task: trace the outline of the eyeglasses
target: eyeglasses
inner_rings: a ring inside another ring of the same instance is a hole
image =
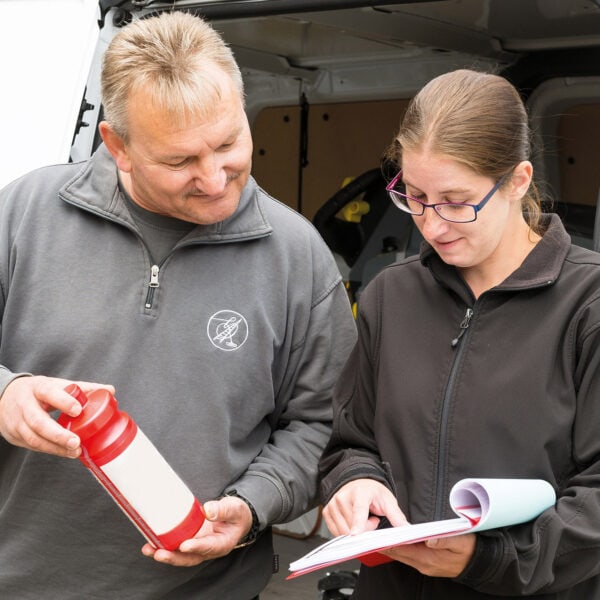
[[[450,222],[461,223],[474,222],[477,218],[477,214],[493,196],[507,178],[508,173],[503,176],[493,187],[485,197],[478,204],[458,203],[453,203],[449,202],[429,204],[418,199],[414,198],[396,188],[400,185],[405,191],[405,186],[401,180],[402,174],[401,169],[385,188],[396,207],[403,211],[415,216],[420,216],[424,214],[426,208],[433,208],[438,215],[443,219]]]

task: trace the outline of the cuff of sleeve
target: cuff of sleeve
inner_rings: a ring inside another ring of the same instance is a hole
[[[502,553],[502,538],[498,535],[486,531],[485,534],[477,534],[475,551],[470,561],[465,569],[454,581],[470,587],[475,588],[483,582],[489,580],[498,567],[498,558]]]
[[[393,488],[384,471],[369,462],[355,463],[350,466],[342,463],[335,468],[326,476],[321,481],[320,499],[322,504],[326,505],[334,494],[342,487],[351,481],[364,478],[378,481],[394,492]]]
[[[234,548],[235,549],[242,548],[251,544],[257,539],[260,529],[260,523],[255,509],[251,502],[246,498],[238,493],[234,488],[225,492],[224,496],[229,496],[236,497],[244,501],[250,509],[252,517],[252,522],[251,527],[246,536],[244,536]]]
[[[23,377],[28,377],[33,375],[27,372],[21,372],[15,373],[6,368],[7,367],[0,366],[0,396],[3,394],[7,386],[13,381],[18,378]]]

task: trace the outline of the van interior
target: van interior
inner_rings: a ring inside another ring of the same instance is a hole
[[[393,207],[384,192],[386,174],[382,168],[382,156],[394,136],[409,100],[427,81],[441,73],[463,67],[496,72],[513,81],[527,103],[534,135],[534,163],[537,180],[551,209],[561,215],[575,243],[599,249],[600,227],[595,227],[600,178],[600,0],[425,0],[409,2],[333,0],[123,1],[100,1],[98,57],[116,30],[133,19],[170,10],[186,10],[207,18],[230,44],[241,67],[245,83],[247,111],[254,137],[253,175],[265,190],[312,220],[334,252],[351,294],[357,292],[384,264],[418,251],[420,241],[411,221]],[[79,122],[95,122],[99,117],[98,60],[94,61]],[[93,127],[79,127],[72,150],[72,160],[87,156],[98,141]]]

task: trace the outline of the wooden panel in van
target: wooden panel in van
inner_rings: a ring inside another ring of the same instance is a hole
[[[590,104],[585,103],[568,107],[558,120],[557,133],[557,145],[559,156],[560,192],[556,208],[576,242],[580,243],[587,239],[592,240],[597,200],[600,192],[600,103]]]
[[[407,99],[310,105],[308,120],[308,164],[302,170],[302,196],[299,204],[299,184],[300,106],[272,107],[262,110],[257,116],[253,124],[254,151],[253,158],[253,175],[264,189],[278,199],[296,209],[300,206],[302,213],[311,220],[315,213],[342,185],[346,178],[355,177],[368,170],[379,166],[381,156],[393,139],[407,104]]]
[[[560,193],[562,201],[571,204],[595,205],[600,187],[600,103],[570,106],[560,118],[558,128],[558,144],[560,159]]]

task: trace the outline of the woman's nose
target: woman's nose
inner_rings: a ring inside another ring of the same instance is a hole
[[[448,229],[449,223],[442,218],[433,207],[425,208],[424,214],[418,218],[421,222],[421,232],[426,239],[429,238],[434,239],[442,233],[443,233]]]

